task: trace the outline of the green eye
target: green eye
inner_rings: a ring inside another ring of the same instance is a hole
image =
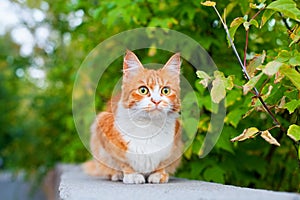
[[[138,90],[139,93],[143,95],[147,95],[149,91],[147,87],[143,86],[141,86]]]
[[[169,87],[163,87],[161,91],[162,94],[165,95],[169,95],[171,91]]]

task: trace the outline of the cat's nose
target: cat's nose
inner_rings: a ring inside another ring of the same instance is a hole
[[[152,98],[151,97],[151,101],[156,105],[157,105],[162,101],[160,100],[156,100]]]

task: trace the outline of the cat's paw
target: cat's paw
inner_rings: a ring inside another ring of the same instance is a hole
[[[156,172],[152,174],[150,174],[150,176],[148,178],[148,183],[155,183],[153,184],[162,183],[167,183],[169,179],[169,175],[166,173]]]
[[[143,175],[141,174],[135,173],[131,173],[133,174],[124,174],[123,181],[123,183],[130,184],[141,184],[145,183],[145,179]]]
[[[115,173],[117,174],[113,174],[111,177],[111,181],[119,181],[123,180],[123,174],[121,173]]]

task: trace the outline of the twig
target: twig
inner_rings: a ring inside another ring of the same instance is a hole
[[[279,14],[282,19],[282,20],[284,23],[286,27],[289,31],[293,31],[292,30],[288,23],[287,22],[286,17],[285,19],[283,15],[280,11]]]
[[[246,37],[244,51],[244,66],[246,66],[246,55],[248,46],[249,34],[249,30],[251,29],[247,29],[246,32]],[[258,12],[255,13],[251,19],[255,19],[261,12],[261,11],[265,9],[265,7],[261,8]]]
[[[214,5],[213,7],[219,18],[220,19],[223,26],[229,39],[230,43],[235,54],[238,60],[243,72],[246,77],[247,80],[250,80],[250,77],[244,65],[243,64],[239,55],[234,44],[229,32],[229,30],[227,26],[224,22],[218,11]]]
[[[241,60],[240,56],[239,55],[232,39],[230,35],[229,30],[227,26],[224,22],[217,9],[214,4],[214,6],[212,6],[217,14],[224,28],[231,45],[232,48],[236,56],[244,74],[246,79],[249,80],[250,80],[250,77],[247,71],[245,66]],[[253,87],[253,90],[256,97],[258,98],[265,110],[270,116],[273,120],[275,124],[279,126],[282,131],[284,131],[284,129],[281,124],[276,118],[272,112],[270,110],[260,95],[256,87]]]
[[[269,81],[270,79],[270,77],[268,77],[263,83],[259,92],[261,95],[262,91],[262,90],[266,85]]]
[[[246,57],[248,45],[249,34],[249,30],[250,29],[246,30],[246,38],[244,50],[244,64],[243,62],[244,66],[248,66],[246,64]]]

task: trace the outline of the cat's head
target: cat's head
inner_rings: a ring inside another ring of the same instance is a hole
[[[162,68],[157,70],[149,69],[144,68],[140,61],[134,53],[128,50],[124,58],[123,67],[122,98],[122,103],[125,108],[143,111],[151,113],[158,112],[168,113],[172,112],[174,113],[178,113],[180,109],[180,69],[181,61],[179,53],[174,54]]]

